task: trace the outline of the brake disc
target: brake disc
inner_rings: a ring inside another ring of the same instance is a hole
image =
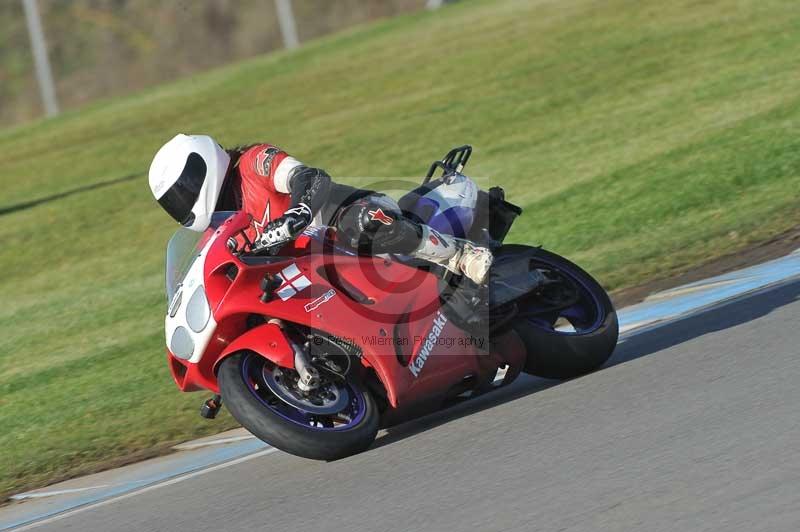
[[[349,403],[350,397],[345,386],[331,382],[323,383],[317,388],[308,393],[302,393],[296,385],[296,379],[293,379],[289,373],[277,366],[270,368],[265,365],[262,371],[263,381],[268,388],[278,399],[299,410],[317,415],[330,415],[343,411]]]

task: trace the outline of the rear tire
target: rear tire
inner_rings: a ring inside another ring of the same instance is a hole
[[[230,356],[221,362],[218,373],[218,380],[224,403],[235,419],[245,428],[260,439],[288,453],[307,458],[319,460],[335,460],[364,451],[372,444],[377,433],[380,415],[375,402],[370,393],[358,382],[352,381],[348,384],[362,396],[364,403],[364,414],[362,419],[354,426],[341,430],[319,430],[293,422],[270,410],[254,392],[245,380],[243,368],[247,357],[261,357],[251,352],[243,352]]]
[[[523,253],[530,256],[534,265],[537,260],[570,278],[580,285],[595,306],[597,317],[596,323],[585,330],[565,333],[545,327],[533,320],[523,319],[514,320],[513,327],[526,346],[526,363],[523,371],[540,377],[554,379],[566,379],[576,377],[598,369],[610,358],[617,344],[619,329],[617,316],[610,298],[602,287],[592,276],[570,261],[558,255],[542,249],[523,246],[503,246],[498,252],[513,254]]]

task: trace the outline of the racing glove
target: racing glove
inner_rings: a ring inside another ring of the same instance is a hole
[[[267,224],[264,228],[263,232],[254,244],[253,251],[260,251],[269,248],[273,248],[286,243],[292,240],[310,224],[313,216],[312,212],[309,206],[304,203],[300,204],[287,210],[283,215]]]

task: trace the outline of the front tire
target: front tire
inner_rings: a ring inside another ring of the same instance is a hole
[[[258,374],[268,362],[261,356],[251,352],[243,352],[230,356],[221,362],[218,373],[218,380],[223,401],[235,419],[245,428],[260,439],[288,453],[307,458],[319,460],[335,460],[364,451],[371,445],[377,433],[380,415],[376,404],[370,393],[356,380],[348,380],[346,386],[354,401],[351,422],[335,424],[327,417],[316,417],[282,402],[271,394],[263,382],[258,382]]]
[[[542,249],[515,245],[501,246],[497,254],[501,259],[519,260],[520,255],[530,260],[530,267],[552,272],[574,287],[576,301],[573,306],[555,311],[536,312],[543,308],[541,299],[534,295],[519,303],[519,311],[525,317],[514,320],[513,327],[526,346],[525,372],[544,378],[565,379],[576,377],[598,369],[610,358],[617,344],[619,329],[617,315],[608,294],[594,278],[575,264],[560,256]]]

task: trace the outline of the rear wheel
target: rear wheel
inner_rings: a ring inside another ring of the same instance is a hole
[[[222,396],[231,414],[248,430],[263,441],[294,455],[319,460],[334,460],[366,450],[374,440],[378,429],[379,413],[371,394],[355,379],[324,381],[317,389],[305,394],[297,388],[296,372],[276,366],[256,353],[242,352],[226,358],[220,365],[218,379]]]
[[[618,338],[618,323],[617,316],[609,297],[600,284],[581,268],[561,256],[542,249],[515,245],[505,245],[496,252],[496,260],[528,260],[529,268],[540,272],[546,280],[544,285],[532,295],[518,302],[519,312],[513,322],[513,328],[522,339],[527,351],[525,371],[544,378],[565,379],[585,374],[602,366],[614,352]]]

